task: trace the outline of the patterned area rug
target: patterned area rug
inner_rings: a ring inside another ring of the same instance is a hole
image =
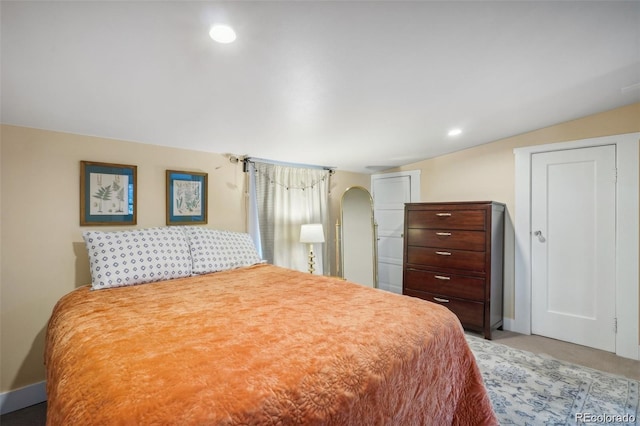
[[[639,425],[639,398],[640,382],[623,377],[576,365],[549,357],[515,349],[477,337],[467,335],[468,342],[475,355],[494,408],[501,425],[561,425],[592,424]]]

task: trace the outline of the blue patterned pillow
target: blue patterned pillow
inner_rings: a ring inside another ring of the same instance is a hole
[[[237,232],[217,230],[203,227],[191,226],[182,227],[188,239],[193,264],[192,269],[193,274],[202,274],[215,272],[263,263],[249,234]]]
[[[187,240],[182,230],[166,227],[159,228],[137,229],[111,232],[93,231],[83,231],[83,238],[88,251],[92,280],[92,289],[100,289],[152,282],[190,276],[192,271],[192,263]]]

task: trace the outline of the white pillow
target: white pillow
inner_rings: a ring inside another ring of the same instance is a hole
[[[88,251],[92,280],[92,289],[99,289],[132,285],[190,276],[192,271],[192,265],[188,242],[182,230],[166,227],[159,228],[137,229],[123,231],[108,232],[98,231],[83,231],[83,238]]]
[[[193,274],[201,274],[215,272],[263,263],[249,234],[237,232],[217,230],[203,227],[190,226],[183,227],[188,240],[193,264],[192,269]]]

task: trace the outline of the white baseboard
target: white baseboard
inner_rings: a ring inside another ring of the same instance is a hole
[[[510,331],[514,331],[514,324],[515,320],[513,319],[504,317],[503,320],[503,330]]]
[[[42,381],[25,387],[6,392],[0,394],[0,414],[4,414],[34,405],[46,401],[46,382]]]

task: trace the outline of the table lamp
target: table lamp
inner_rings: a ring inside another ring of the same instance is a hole
[[[309,273],[313,274],[315,262],[314,260],[315,256],[313,252],[313,243],[322,243],[325,241],[324,236],[322,224],[305,224],[301,226],[300,239],[300,243],[307,243],[309,246]]]

